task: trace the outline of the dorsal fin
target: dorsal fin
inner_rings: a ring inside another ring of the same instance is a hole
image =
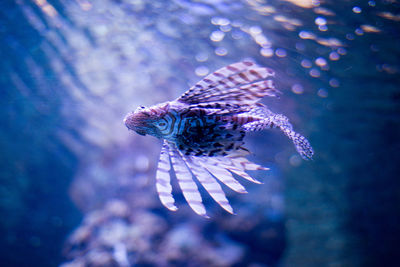
[[[274,86],[273,82],[270,78],[274,77],[274,71],[268,68],[261,67],[250,61],[245,61],[232,64],[218,70],[210,74],[200,81],[177,99],[177,101],[193,105],[204,103],[217,102],[222,104],[227,103],[245,105],[250,105],[255,103],[263,97],[266,96],[276,96],[280,93]]]

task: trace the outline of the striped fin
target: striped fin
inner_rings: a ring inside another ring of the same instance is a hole
[[[233,164],[239,168],[241,168],[245,170],[269,170],[269,168],[264,167],[254,163],[250,161],[243,157],[229,157]]]
[[[190,110],[197,112],[200,110],[207,115],[230,115],[237,114],[243,112],[250,111],[253,107],[249,105],[241,105],[229,103],[223,103],[216,101],[217,102],[213,102],[201,103],[188,106]]]
[[[227,186],[233,190],[239,193],[247,193],[246,189],[233,177],[231,173],[222,166],[218,165],[218,160],[217,162],[213,161],[210,161],[211,157],[199,157],[197,158],[202,167],[206,169],[211,173],[211,174]]]
[[[188,203],[195,213],[208,218],[205,208],[202,202],[202,199],[200,193],[196,184],[192,179],[192,175],[179,153],[174,143],[167,143],[169,147],[169,152],[172,164],[180,187],[182,191],[184,197]]]
[[[249,61],[244,61],[229,65],[214,72],[209,75],[192,87],[180,97],[176,100],[188,104],[195,104],[211,102],[215,102],[245,104],[252,104],[256,102],[261,98],[265,96],[276,96],[280,92],[275,89],[272,80],[265,80],[268,78],[274,76],[274,71],[268,68],[260,67],[254,63]]]
[[[172,187],[170,181],[170,172],[169,174],[170,167],[170,163],[168,153],[168,148],[167,141],[164,141],[161,152],[160,157],[156,174],[156,188],[161,202],[164,206],[170,210],[175,211],[178,209],[174,204],[175,201],[172,195]]]
[[[185,156],[180,152],[183,159],[194,175],[210,195],[221,207],[233,215],[233,210],[228,201],[220,185],[210,173],[199,165],[196,161],[198,158],[190,156]]]
[[[265,96],[276,96],[278,95],[273,83],[272,80],[261,80],[263,81],[254,82],[250,84],[240,85],[236,87],[230,88],[225,88],[222,90],[218,91],[219,88],[213,88],[213,91],[209,93],[205,93],[201,96],[196,97],[196,99],[199,103],[216,102],[218,101],[224,103],[239,104],[243,104],[250,105],[255,103]]]
[[[261,182],[251,177],[250,175],[245,172],[243,168],[239,168],[235,165],[234,165],[232,161],[229,160],[229,158],[221,157],[217,158],[214,158],[210,159],[210,161],[217,165],[217,164],[240,176],[254,183],[261,184],[263,184]]]
[[[269,112],[263,119],[246,124],[242,127],[247,131],[258,131],[262,130],[266,128],[273,128],[278,127],[285,126],[291,129],[292,127],[287,117],[282,115],[283,114],[275,114],[268,110]]]

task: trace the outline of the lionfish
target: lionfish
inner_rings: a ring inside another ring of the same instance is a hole
[[[286,116],[274,113],[264,105],[257,102],[265,96],[276,97],[281,93],[275,87],[272,79],[275,74],[273,70],[265,67],[261,67],[250,61],[242,61],[222,68],[208,75],[175,100],[155,105],[147,108],[142,106],[125,116],[124,122],[128,129],[136,131],[140,135],[151,135],[164,140],[156,173],[156,187],[161,203],[168,209],[173,211],[177,210],[172,193],[170,170],[172,165],[178,183],[185,199],[194,212],[208,218],[196,183],[193,179],[193,175],[215,201],[225,210],[233,215],[233,210],[223,191],[219,182],[239,193],[247,193],[246,189],[232,176],[235,174],[255,183],[261,183],[249,175],[245,170],[269,170],[252,162],[244,157],[251,153],[243,147],[245,134],[250,131],[257,131],[268,128],[279,128],[293,143],[298,153],[305,159],[311,159],[313,155],[313,150],[306,138],[294,131]]]

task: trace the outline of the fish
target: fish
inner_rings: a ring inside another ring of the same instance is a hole
[[[247,132],[258,131],[273,128],[278,128],[292,141],[297,151],[303,159],[308,160],[312,159],[314,152],[309,142],[305,137],[294,131],[292,126],[286,116],[272,112],[267,106],[259,102],[264,97],[278,98],[282,94],[274,85],[275,72],[270,68],[260,66],[251,61],[241,61],[224,67],[208,75],[175,100],[161,103],[148,107],[140,106],[133,112],[128,113],[124,119],[124,123],[128,129],[132,130],[141,135],[150,135],[163,140],[160,156],[156,172],[156,188],[160,201],[167,209],[174,211],[178,210],[172,193],[171,174],[174,171],[177,182],[187,203],[196,214],[208,217],[197,183],[201,185],[220,206],[229,213],[235,214],[220,184],[222,184],[239,193],[247,193],[245,187],[238,181],[234,175],[241,177],[257,184],[262,183],[249,175],[246,171],[253,170],[270,170],[246,159],[251,152],[244,147],[244,138]]]

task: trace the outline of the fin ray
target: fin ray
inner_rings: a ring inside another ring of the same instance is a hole
[[[216,178],[224,184],[233,190],[239,193],[247,193],[247,192],[243,185],[242,185],[234,178],[230,172],[223,167],[218,166],[218,165],[211,161],[209,157],[205,158],[206,157],[198,157],[198,159],[201,165],[206,169]]]
[[[170,181],[170,163],[169,158],[167,141],[164,141],[161,151],[157,169],[156,174],[156,188],[160,200],[163,205],[170,210],[175,211],[177,210],[177,207],[174,205],[175,201],[172,194],[172,187]]]
[[[233,215],[233,210],[226,197],[225,194],[220,185],[215,179],[208,171],[201,167],[201,165],[196,162],[197,158],[195,157],[185,156],[181,154],[183,159],[194,175],[201,184],[214,200],[224,209]]]
[[[242,61],[224,67],[210,74],[196,84],[181,96],[177,100],[177,101],[189,104],[194,104],[213,102],[237,104],[242,104],[250,105],[255,103],[263,97],[266,96],[277,96],[280,92],[273,86],[273,81],[267,78],[274,76],[274,71],[268,68],[260,67],[254,63],[249,61]]]
[[[261,184],[261,182],[253,178],[248,174],[244,171],[244,169],[237,166],[228,158],[222,157],[218,157],[220,158],[217,158],[209,159],[214,162],[214,163],[222,166],[233,173],[234,173],[254,183]]]
[[[194,212],[202,216],[207,217],[205,208],[202,202],[202,198],[196,184],[192,179],[192,175],[189,170],[176,148],[175,144],[171,143],[168,143],[169,147],[169,151],[171,160],[175,173],[177,179],[183,195],[187,202]]]

